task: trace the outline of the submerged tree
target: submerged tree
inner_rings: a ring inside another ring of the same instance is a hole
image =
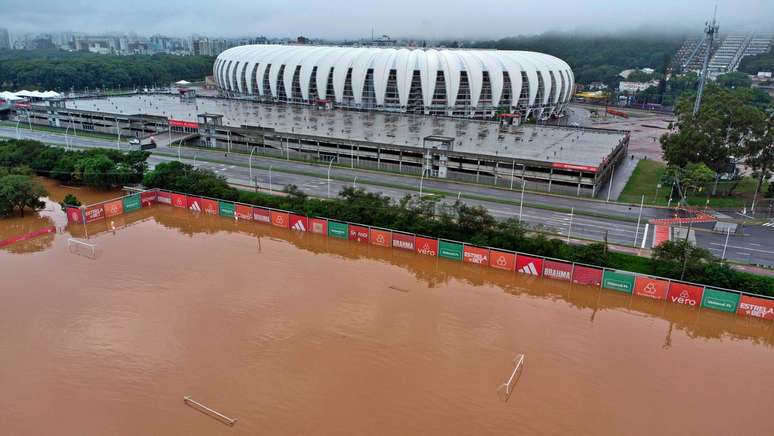
[[[0,216],[7,216],[13,214],[17,209],[21,216],[24,216],[24,210],[28,208],[34,211],[42,208],[46,205],[40,198],[46,196],[48,193],[38,181],[27,175],[12,174],[0,177]]]

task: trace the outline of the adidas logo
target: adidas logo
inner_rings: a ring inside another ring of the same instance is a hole
[[[190,210],[198,212],[201,212],[201,208],[198,203],[199,202],[193,202],[189,208]]]
[[[539,275],[539,274],[534,264],[535,263],[530,262],[519,270],[519,272],[532,275]]]
[[[291,228],[296,231],[306,232],[306,229],[304,225],[302,220],[298,220]]]

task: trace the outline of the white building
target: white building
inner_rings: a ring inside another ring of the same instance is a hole
[[[472,117],[489,117],[500,111],[542,118],[563,113],[574,89],[574,76],[568,64],[558,58],[541,53],[518,51],[428,49],[275,45],[248,45],[229,49],[220,54],[215,61],[213,72],[217,86],[224,95],[250,97],[260,100],[304,104],[311,104],[359,109]]]
[[[623,81],[619,83],[619,92],[623,92],[634,93],[643,91],[653,86],[659,86],[659,80],[654,80],[649,82],[627,82]]]

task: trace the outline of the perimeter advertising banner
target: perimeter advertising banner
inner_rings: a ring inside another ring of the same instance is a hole
[[[600,286],[602,282],[603,272],[601,269],[586,266],[576,265],[573,270],[573,277],[572,282],[576,284]]]
[[[366,227],[354,225],[349,225],[349,229],[348,236],[349,240],[364,243],[369,243],[369,229]]]
[[[147,207],[151,206],[151,205],[157,201],[157,192],[154,190],[150,191],[144,191],[140,194],[142,206]]]
[[[541,276],[543,269],[543,259],[535,257],[527,256],[519,254],[516,260],[516,270],[521,273],[536,276]]]
[[[188,207],[186,195],[172,193],[171,196],[171,202],[172,206],[179,208],[186,208]]]
[[[68,223],[75,223],[79,224],[82,223],[83,217],[81,210],[81,208],[77,207],[68,207],[67,210]]]
[[[700,305],[704,288],[700,286],[685,284],[683,283],[671,282],[667,296],[667,300],[672,303],[686,305],[696,307]]]
[[[91,206],[86,208],[84,212],[85,220],[87,224],[94,221],[100,220],[105,218],[105,213],[102,205],[95,206]]]
[[[464,262],[469,263],[481,265],[489,265],[490,250],[484,248],[466,245],[464,248],[463,257]]]
[[[201,201],[201,205],[203,212],[213,215],[219,215],[219,206],[218,201],[202,198]]]
[[[440,240],[438,247],[438,256],[441,257],[454,260],[463,260],[463,245],[458,243],[451,242]]]
[[[254,221],[261,223],[267,224],[271,224],[271,218],[270,211],[266,209],[255,207],[253,210],[253,217]]]
[[[120,198],[119,200],[112,201],[104,203],[105,216],[108,218],[114,217],[122,214],[124,209],[123,206],[123,202]]]
[[[543,270],[543,276],[547,278],[568,282],[572,280],[572,274],[573,268],[572,264],[568,263],[555,261],[551,260],[545,260]]]
[[[415,244],[416,252],[423,255],[430,256],[437,256],[438,252],[438,240],[434,239],[416,236],[415,239]]]
[[[285,228],[289,228],[289,213],[285,212],[272,211],[270,212],[271,218],[271,224],[278,227]]]
[[[197,212],[201,212],[203,211],[202,204],[202,199],[199,197],[188,196],[186,199],[187,203],[187,208],[192,211]]]
[[[172,194],[168,192],[164,191],[159,191],[157,194],[157,201],[158,203],[171,205],[172,203]]]
[[[289,216],[290,229],[296,231],[301,232],[305,232],[309,231],[309,221],[307,217],[291,213]]]
[[[705,288],[702,300],[702,307],[709,308],[721,311],[733,313],[737,311],[737,307],[740,299],[740,294],[728,292],[709,288]]]
[[[218,204],[218,211],[220,216],[232,218],[235,216],[235,204],[231,202],[219,201]]]
[[[388,248],[392,246],[392,233],[391,231],[372,228],[370,230],[370,235],[369,239],[371,244]]]
[[[510,271],[512,271],[515,269],[516,261],[516,257],[515,253],[504,252],[495,250],[490,250],[490,266],[494,268]]]
[[[324,235],[328,235],[328,222],[326,219],[316,218],[311,218],[309,223],[312,234],[313,233]]]
[[[252,207],[246,205],[240,204],[235,204],[235,216],[240,219],[245,220],[253,220],[253,212]]]
[[[405,250],[414,251],[416,246],[415,245],[415,239],[414,235],[411,235],[397,232],[393,232],[392,237],[392,244],[393,248]]]
[[[737,310],[737,314],[770,320],[774,320],[774,301],[767,299],[746,295],[742,295],[739,302],[739,306]]]
[[[629,293],[632,293],[634,288],[635,276],[628,273],[616,271],[606,270],[603,275],[602,284],[602,288],[618,291]]]
[[[661,300],[666,299],[669,286],[669,281],[657,279],[646,276],[637,276],[635,281],[634,294],[640,296]]]
[[[348,239],[348,227],[346,223],[337,222],[333,221],[328,221],[328,236],[337,238],[342,239]]]
[[[140,209],[142,205],[141,201],[141,197],[139,193],[138,194],[134,194],[123,197],[123,211],[127,213],[130,212],[135,211]]]

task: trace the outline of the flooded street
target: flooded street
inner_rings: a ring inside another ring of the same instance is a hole
[[[774,323],[550,280],[283,229],[158,205],[115,218],[116,232],[108,230],[109,220],[88,224],[89,241],[98,247],[96,260],[70,253],[67,238],[84,238],[82,226],[68,226],[64,233],[46,235],[45,246],[24,250],[37,239],[0,249],[0,433],[12,435],[300,435],[368,435],[591,434],[597,435],[774,434],[774,422],[767,419],[774,396]],[[0,235],[19,233],[17,226],[66,226],[66,215],[51,201],[41,216],[0,221]],[[507,403],[495,391],[512,374],[514,356],[525,354],[525,368]],[[238,420],[232,428],[183,403],[186,395]],[[83,203],[115,195],[83,192]]]

